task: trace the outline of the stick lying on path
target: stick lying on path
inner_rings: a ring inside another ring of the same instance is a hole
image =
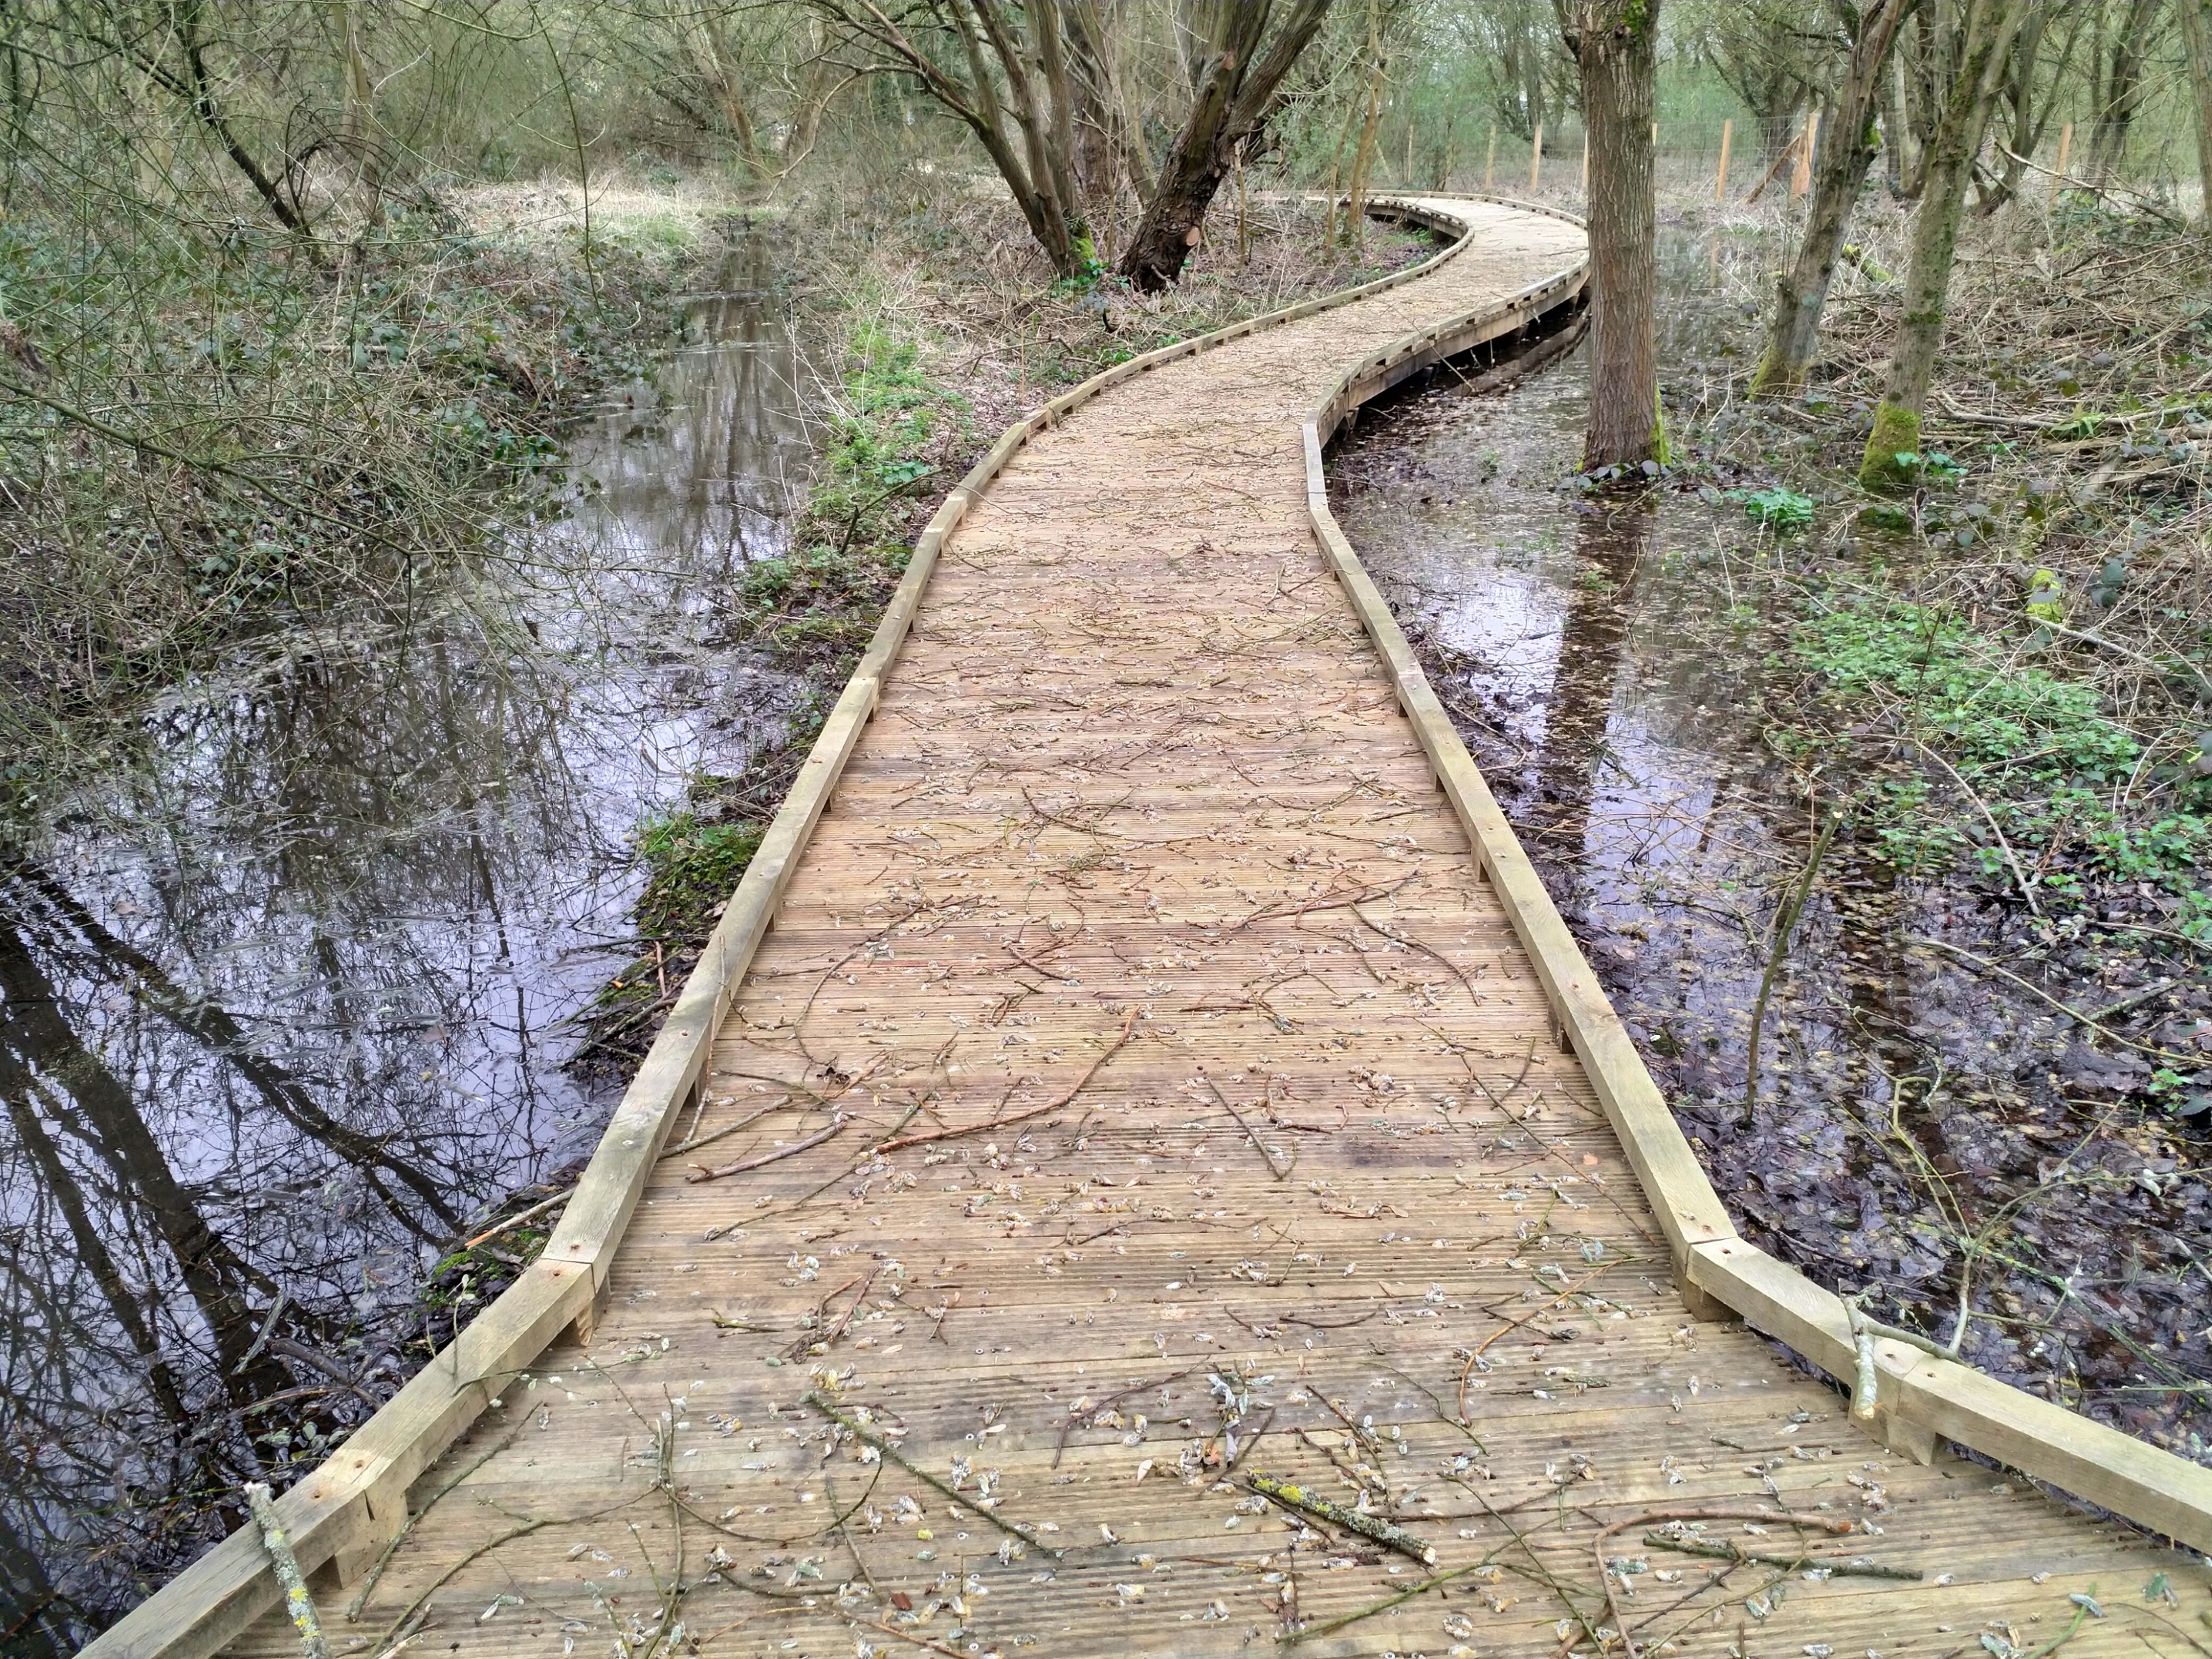
[[[842,1132],[848,1121],[844,1114],[839,1113],[827,1128],[801,1140],[728,1165],[714,1168],[697,1166],[686,1177],[687,1182],[696,1184],[750,1170],[797,1154],[822,1144]]]
[[[1250,1489],[1283,1506],[1312,1514],[1433,1568],[1438,1558],[1433,1547],[1390,1522],[1342,1506],[1300,1486],[1255,1471],[1244,1477]]]
[[[1818,1569],[1837,1576],[1869,1577],[1911,1582],[1920,1582],[1925,1575],[1918,1570],[1866,1562],[1830,1560],[1802,1553],[1795,1555],[1747,1551],[1728,1540],[1714,1541],[1671,1535],[1656,1530],[1644,1534],[1646,1547],[1740,1564],[1766,1565],[1791,1570]]]
[[[875,1148],[878,1153],[998,1129],[1058,1110],[1072,1103],[1107,1061],[1130,1039],[1140,1011],[1133,1004],[1122,1029],[1073,1085],[1055,1098],[1041,1105],[976,1124],[921,1132],[886,1140]]]

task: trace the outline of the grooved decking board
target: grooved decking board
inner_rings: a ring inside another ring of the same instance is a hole
[[[558,1343],[417,1486],[416,1502],[473,1469],[418,1520],[337,1647],[362,1649],[428,1593],[417,1654],[639,1654],[676,1618],[706,1654],[1267,1652],[1289,1586],[1303,1618],[1321,1622],[1410,1587],[1424,1569],[1326,1528],[1306,1532],[1222,1480],[1222,1394],[1247,1395],[1245,1462],[1352,1504],[1363,1480],[1452,1568],[1496,1565],[1304,1646],[1319,1653],[1562,1653],[1567,1603],[1607,1626],[1594,1551],[1601,1527],[1660,1510],[1791,1510],[1861,1525],[1820,1553],[1922,1569],[1921,1583],[1737,1568],[1700,1593],[1712,1564],[1649,1549],[1634,1527],[1606,1547],[1638,1565],[1615,1589],[1646,1652],[1979,1656],[1985,1632],[2030,1652],[2064,1634],[2092,1587],[2102,1607],[2069,1651],[2203,1652],[2202,1568],[1960,1462],[1917,1468],[1855,1431],[1841,1399],[1742,1329],[1689,1318],[1644,1197],[1346,599],[1313,544],[1299,426],[1354,360],[1575,266],[1583,233],[1557,219],[1457,201],[1471,245],[1420,280],[1134,376],[1029,442],[948,541],[902,653],[720,1033],[698,1133],[774,1107],[746,1129],[662,1162],[620,1248],[592,1344]],[[799,1403],[812,1389],[896,1431],[908,1461],[965,1492],[957,1505]],[[875,1142],[1059,1102],[1114,1048],[1066,1104],[1000,1128],[874,1155]],[[694,1185],[686,1164],[739,1162],[817,1133],[846,1115],[832,1140],[750,1172]],[[1708,1527],[1749,1549],[1785,1548],[1788,1526],[1723,1519]],[[294,1646],[273,1617],[239,1645],[272,1656]]]

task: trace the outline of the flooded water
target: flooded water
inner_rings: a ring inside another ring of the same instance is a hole
[[[1735,506],[1682,484],[1610,497],[1574,489],[1589,382],[1579,353],[1501,396],[1468,397],[1444,375],[1367,416],[1330,466],[1339,515],[1414,641],[1443,698],[1746,1235],[1842,1293],[1871,1289],[1870,1312],[1950,1339],[1962,1297],[1974,1309],[1963,1352],[1990,1372],[2208,1462],[2212,1283],[2201,1267],[2212,1240],[2212,1192],[2193,1173],[2209,1150],[2144,1093],[2150,1066],[2079,1042],[2079,1032],[1971,958],[2051,977],[2106,957],[2030,927],[1982,881],[1904,878],[1844,833],[1825,853],[1802,916],[1777,951],[1777,920],[1812,862],[1826,783],[1781,754],[1793,676],[1771,666],[1794,606],[1856,556],[1825,538],[1776,542]],[[1755,343],[1747,304],[1771,252],[1677,230],[1663,239],[1662,361],[1669,406],[1699,404]],[[2081,1006],[2145,981],[2124,975]],[[1762,1011],[1754,1087],[1750,1032]]]
[[[467,1288],[425,1309],[426,1274],[492,1205],[577,1163],[611,1104],[565,1073],[576,1013],[631,947],[635,827],[678,801],[696,769],[733,772],[776,730],[790,688],[716,641],[714,600],[745,559],[781,553],[792,489],[807,462],[787,304],[770,282],[775,252],[762,235],[741,241],[658,386],[635,386],[579,427],[571,499],[476,570],[422,590],[408,618],[324,618],[246,653],[167,698],[121,775],[68,805],[0,865],[0,1194],[7,1272],[0,1285],[0,1630],[9,1653],[68,1652],[239,1519],[234,1492],[249,1478],[286,1484],[397,1387],[472,1304]]]

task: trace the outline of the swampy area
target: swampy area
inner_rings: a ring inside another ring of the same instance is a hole
[[[1747,1236],[1882,1318],[1952,1342],[1980,1368],[2201,1461],[2212,1452],[2212,901],[2203,483],[2212,431],[2188,400],[2208,368],[2203,258],[2177,230],[2075,204],[1981,227],[1967,265],[1972,330],[1940,386],[1932,475],[1906,503],[1867,502],[1853,483],[1874,377],[1850,356],[1891,296],[1903,228],[1893,205],[1863,204],[1861,266],[1838,285],[1844,341],[1802,398],[1747,402],[1762,293],[1790,225],[1680,193],[1665,204],[1660,243],[1662,382],[1677,451],[1663,483],[1626,492],[1577,480],[1589,371],[1583,349],[1487,394],[1442,374],[1367,416],[1331,465],[1339,519],[1383,586],[1459,727]]]
[[[1806,1273],[1988,1370],[2198,1461],[2212,1461],[2212,583],[2203,483],[2212,439],[2212,296],[2192,137],[2212,133],[2212,62],[2175,7],[1923,0],[1897,34],[1900,7],[1644,6],[1639,112],[1602,126],[1550,0],[937,5],[91,0],[0,7],[0,1649],[72,1653],[244,1520],[247,1483],[289,1487],[359,1426],[534,1257],[945,493],[1018,414],[1146,349],[1408,266],[1436,245],[1362,211],[1380,191],[1508,190],[1574,215],[1628,184],[1657,204],[1658,396],[1600,397],[1588,345],[1502,377],[1448,366],[1367,413],[1330,463],[1340,510],[1742,1227]],[[1882,489],[1856,481],[1934,195],[1957,217],[1919,448],[1890,453]],[[1749,397],[1778,273],[1844,185],[1848,220],[1804,388]],[[1971,29],[2027,11],[2001,97],[1954,97]],[[1594,414],[1650,409],[1644,459],[1583,475]],[[1819,112],[1850,97],[1881,153],[1820,148]]]

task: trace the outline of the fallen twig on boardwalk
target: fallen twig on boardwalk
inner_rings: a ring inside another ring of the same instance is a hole
[[[1453,975],[1468,993],[1473,1002],[1479,1006],[1484,1000],[1471,975],[1436,949],[1412,937],[1391,932],[1365,915],[1356,902],[1346,906],[1356,919],[1380,936],[1406,948],[1426,955]]]
[[[347,1607],[345,1617],[348,1623],[358,1622],[366,1604],[395,1553],[419,1523],[438,1503],[512,1443],[530,1417],[520,1413],[504,1437],[472,1462],[439,1486],[430,1496],[408,1514],[369,1570],[357,1594]]]
[[[1058,1110],[1071,1103],[1107,1061],[1129,1040],[1141,1011],[1133,1003],[1122,1029],[1072,1086],[1054,1099],[1041,1105],[975,1124],[923,1132],[890,1139],[879,1144],[875,1150],[880,1153],[911,1146],[992,1131]]]
[[[1488,1557],[1482,1561],[1441,1572],[1383,1599],[1322,1623],[1294,1631],[1279,1638],[1285,1644],[1291,1644],[1332,1633],[1349,1625],[1389,1612],[1433,1589],[1484,1570],[1493,1564]]]
[[[786,1352],[786,1360],[795,1363],[817,1346],[823,1352],[842,1336],[850,1325],[884,1267],[880,1262],[862,1278],[856,1278],[821,1300],[816,1315],[817,1320],[826,1315],[830,1306],[839,1296],[858,1285],[858,1292],[842,1316],[825,1331],[808,1330]]]
[[[1606,1543],[1613,1534],[1638,1527],[1676,1522],[1729,1520],[1792,1525],[1834,1535],[1847,1535],[1855,1529],[1851,1521],[1805,1516],[1772,1510],[1675,1510],[1649,1512],[1610,1523],[1595,1534],[1592,1547],[1606,1603],[1628,1659],[1640,1659],[1639,1650],[1620,1612],[1613,1590],[1613,1576],[1606,1558]]]
[[[1468,1382],[1475,1365],[1488,1347],[1511,1331],[1523,1328],[1539,1316],[1558,1307],[1620,1261],[1607,1261],[1559,1291],[1550,1302],[1532,1310],[1519,1320],[1509,1320],[1470,1352],[1459,1380],[1457,1403],[1459,1414],[1463,1423],[1467,1418],[1466,1395]]]
[[[965,1505],[991,1526],[1019,1542],[1059,1559],[1063,1553],[1042,1545],[1033,1531],[1023,1523],[1008,1522],[915,1464],[894,1443],[868,1429],[814,1389],[804,1395],[804,1402],[832,1420],[890,1461],[956,1505]]]
[[[1889,1566],[1869,1562],[1832,1561],[1805,1554],[1789,1555],[1747,1551],[1730,1542],[1674,1536],[1662,1532],[1646,1533],[1644,1541],[1648,1547],[1742,1565],[1770,1565],[1794,1571],[1802,1568],[1815,1568],[1837,1576],[1869,1577],[1912,1582],[1923,1580],[1924,1573],[1920,1570]]]
[[[688,1183],[697,1183],[717,1179],[756,1169],[798,1154],[825,1142],[842,1132],[848,1121],[844,1114],[839,1113],[828,1127],[811,1137],[734,1164],[717,1168],[697,1167],[685,1177]]]
[[[665,1148],[660,1156],[665,1158],[686,1153],[742,1131],[763,1117],[790,1106],[790,1098],[787,1095],[775,1102],[763,1106],[738,1121],[702,1134],[695,1134],[676,1146]]]
[[[1295,1483],[1288,1482],[1256,1470],[1244,1477],[1249,1489],[1287,1508],[1314,1515],[1433,1568],[1437,1559],[1434,1547],[1393,1522],[1342,1506]]]
[[[1267,905],[1229,926],[1231,931],[1261,921],[1285,916],[1295,917],[1345,907],[1389,896],[1415,878],[1415,872],[1387,884],[1369,884],[1353,888],[1334,889],[1305,900]]]
[[[1229,1114],[1259,1151],[1275,1179],[1279,1182],[1288,1178],[1295,1168],[1297,1158],[1295,1150],[1288,1164],[1279,1163],[1273,1148],[1269,1148],[1200,1066],[1198,1074],[1213,1097]]]

